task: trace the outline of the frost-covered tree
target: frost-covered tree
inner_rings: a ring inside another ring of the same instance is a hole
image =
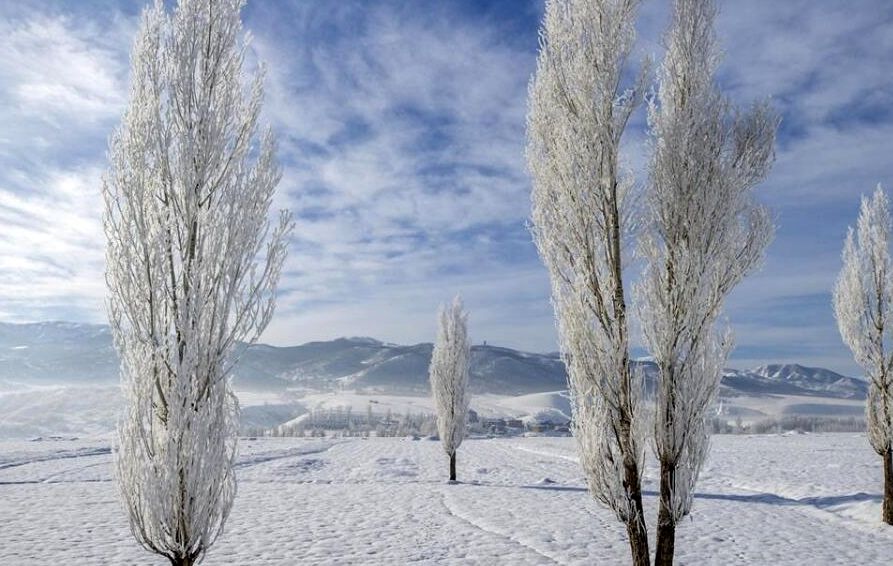
[[[884,481],[884,495],[882,507],[882,520],[893,525],[893,265],[890,252],[892,226],[889,199],[879,185],[872,198],[862,198],[861,209],[856,228],[848,231],[842,255],[843,267],[834,288],[833,305],[842,338],[852,351],[856,361],[865,371],[870,383],[866,410],[869,440],[872,447],[883,459]]]
[[[115,462],[118,484],[134,536],[145,548],[183,566],[199,562],[220,533],[231,509],[236,489],[233,467],[238,426],[238,405],[228,382],[240,346],[255,341],[271,318],[291,220],[285,211],[272,227],[267,216],[280,175],[272,132],[257,133],[262,99],[262,76],[258,74],[246,89],[241,81],[245,43],[241,37],[240,0],[180,0],[170,15],[161,0],[145,10],[132,53],[132,78],[129,103],[110,144],[110,166],[103,183],[110,320],[120,358],[126,410],[119,428]]]
[[[730,331],[716,328],[728,292],[757,267],[774,232],[769,212],[753,200],[753,188],[767,176],[774,159],[774,140],[779,119],[766,104],[758,104],[746,112],[735,111],[716,85],[714,75],[720,57],[713,29],[716,12],[714,0],[676,0],[666,43],[667,52],[659,74],[658,94],[648,113],[654,142],[647,199],[647,228],[640,240],[640,252],[646,267],[636,295],[645,342],[659,370],[654,423],[654,448],[660,464],[660,495],[655,564],[673,564],[675,524],[691,510],[693,490],[709,447],[708,420],[732,341]]]
[[[466,430],[466,420],[470,399],[468,390],[470,355],[470,346],[467,329],[468,313],[464,310],[462,300],[458,295],[450,305],[443,305],[439,314],[439,325],[429,370],[429,376],[436,413],[437,428],[443,447],[449,458],[450,472],[450,481],[456,481],[456,452],[464,439]]]
[[[591,494],[626,524],[634,565],[649,564],[648,539],[642,507],[641,477],[644,458],[642,383],[629,362],[629,328],[623,280],[624,257],[630,228],[633,181],[621,172],[620,143],[629,117],[641,101],[645,72],[631,89],[623,90],[622,82],[635,38],[635,19],[640,0],[549,0],[546,6],[536,73],[529,86],[527,161],[533,182],[531,228],[540,255],[549,272],[560,347],[567,368],[575,432]]]

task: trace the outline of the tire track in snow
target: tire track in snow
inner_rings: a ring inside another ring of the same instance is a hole
[[[85,479],[59,480],[55,479],[73,473],[77,473],[100,466],[111,466],[110,462],[104,461],[66,469],[65,469],[49,475],[34,483],[67,483],[107,481],[112,481],[111,478],[105,479]]]
[[[284,451],[271,451],[249,456],[245,456],[239,459],[234,465],[234,469],[241,469],[259,465],[279,460],[323,453],[340,443],[334,442],[329,444],[307,449],[301,447]]]
[[[37,470],[34,479],[0,480],[0,485],[12,485],[97,482],[107,482],[114,481],[110,478],[58,479],[65,476],[100,466],[112,465],[107,460],[69,467],[58,470]],[[50,463],[62,460],[74,460],[99,456],[106,456],[112,453],[111,447],[70,450],[41,455],[24,460],[18,460],[0,464],[0,471],[13,470],[24,466]],[[321,453],[326,451],[339,443],[331,443],[322,446],[293,448],[285,451],[273,451],[252,455],[243,456],[234,465],[234,469],[244,469],[278,460]]]
[[[102,447],[98,448],[79,449],[66,451],[53,452],[49,454],[37,456],[26,460],[19,460],[10,462],[0,463],[0,470],[8,469],[30,464],[59,460],[111,454],[111,447]]]
[[[75,474],[91,468],[111,465],[108,459],[102,457],[100,461],[85,464],[82,460],[89,461],[111,454],[111,447],[94,448],[62,451],[39,455],[23,460],[8,462],[0,467],[0,471],[11,473],[13,478],[19,477],[21,479],[0,479],[0,485],[22,485],[26,484],[100,482],[112,481],[109,478],[85,478],[65,480],[58,478],[71,474]],[[50,464],[50,466],[41,466],[41,464]]]
[[[580,459],[576,456],[570,456],[547,451],[539,450],[513,444],[512,447],[517,450],[540,456],[568,461],[578,464]]]
[[[451,506],[448,502],[449,497],[443,489],[439,490],[441,497],[441,503],[446,510],[448,515],[453,517],[471,526],[476,529],[510,542],[521,547],[554,564],[561,564],[556,559],[543,553],[534,547],[510,536],[491,529],[473,520],[474,519],[459,512],[455,506]]]
[[[528,451],[514,443],[495,442],[487,446],[487,451],[478,451],[468,456],[468,460],[472,466],[481,466],[485,469],[495,469],[500,476],[498,470],[510,470],[507,478],[502,479],[509,482],[503,487],[528,487],[536,484],[545,478],[558,479],[557,484],[567,486],[576,486],[583,474],[582,470],[576,460],[570,457],[536,451]],[[542,457],[541,461],[525,458],[525,453],[531,453]],[[480,485],[495,485],[483,480]]]

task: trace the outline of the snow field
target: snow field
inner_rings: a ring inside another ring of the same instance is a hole
[[[239,490],[226,530],[210,552],[204,564],[627,564],[628,551],[623,526],[589,497],[577,463],[573,438],[467,439],[458,451],[459,484],[446,484],[447,460],[439,442],[398,439],[318,440],[283,438],[242,441],[238,464]],[[717,436],[698,487],[692,519],[682,521],[677,530],[677,564],[887,564],[893,553],[893,530],[880,524],[881,463],[861,434],[769,436]],[[133,542],[116,492],[108,443],[80,441],[0,442],[0,564],[165,564]],[[653,461],[644,480],[649,523],[653,529],[657,504]]]

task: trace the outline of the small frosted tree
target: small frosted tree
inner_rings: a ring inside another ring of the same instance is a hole
[[[884,480],[884,495],[882,507],[882,521],[893,525],[893,265],[890,252],[892,226],[889,199],[879,185],[872,198],[863,197],[857,227],[849,229],[842,254],[843,266],[833,292],[833,306],[842,338],[852,351],[856,362],[863,368],[869,381],[869,391],[866,409],[869,443],[883,460]]]
[[[549,0],[546,6],[536,73],[529,86],[527,159],[533,182],[531,228],[540,255],[549,272],[560,348],[567,370],[572,403],[574,432],[592,496],[613,511],[626,526],[634,565],[650,563],[642,500],[641,476],[644,462],[644,419],[641,381],[630,364],[628,319],[623,279],[625,242],[631,230],[632,179],[621,172],[620,143],[630,116],[641,101],[645,71],[629,91],[621,86],[633,42],[639,0]]]
[[[237,491],[233,468],[238,428],[238,406],[228,380],[240,347],[257,339],[273,315],[275,290],[286,251],[291,219],[284,211],[272,231],[268,216],[272,197],[280,176],[272,133],[257,134],[262,98],[262,78],[259,74],[246,90],[242,83],[241,0],[181,0],[171,15],[160,0],[145,11],[132,54],[132,79],[129,104],[110,144],[110,166],[103,183],[110,321],[120,358],[126,410],[119,428],[115,462],[119,488],[135,539],[148,550],[168,558],[174,566],[198,563],[222,531]]]
[[[429,376],[436,412],[437,429],[444,449],[449,458],[450,480],[456,481],[456,452],[464,439],[466,431],[466,420],[470,399],[468,390],[470,355],[470,346],[467,329],[468,314],[464,310],[461,298],[457,296],[449,306],[442,306],[439,316],[439,326],[429,369]]]
[[[752,189],[766,177],[774,159],[774,142],[778,119],[766,104],[757,104],[748,112],[735,112],[719,91],[713,77],[720,57],[713,31],[716,10],[713,0],[676,0],[666,44],[667,50],[659,76],[658,97],[650,109],[653,146],[647,202],[647,229],[640,240],[640,252],[645,262],[645,271],[636,292],[644,338],[659,370],[654,427],[654,448],[660,464],[660,496],[655,564],[673,564],[675,524],[690,511],[694,487],[709,447],[708,418],[731,345],[731,333],[715,328],[728,292],[757,267],[774,232],[769,212],[753,201]]]

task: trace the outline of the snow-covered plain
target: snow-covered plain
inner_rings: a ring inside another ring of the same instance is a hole
[[[242,441],[238,466],[239,492],[225,532],[209,554],[205,564],[624,564],[628,562],[623,527],[587,495],[571,438],[468,439],[459,450],[459,485],[444,482],[447,461],[438,442],[406,439],[328,439],[268,438]],[[698,487],[693,517],[678,527],[678,564],[888,564],[893,553],[893,529],[879,523],[881,467],[862,434],[829,434],[821,435],[717,436]],[[0,441],[0,564],[165,564],[135,545],[116,495],[107,441],[75,441]],[[644,481],[651,527],[656,513],[656,484],[652,466]]]
[[[21,386],[11,391],[0,391],[0,439],[28,439],[34,437],[60,436],[86,438],[107,436],[113,433],[123,405],[120,386]],[[389,394],[361,393],[350,391],[306,392],[297,393],[289,390],[280,392],[237,391],[241,409],[241,421],[244,427],[260,427],[268,429],[281,425],[293,424],[307,416],[307,410],[351,409],[354,415],[363,416],[368,409],[380,418],[390,412],[395,415],[435,413],[431,396],[413,396]],[[513,396],[483,394],[472,397],[471,406],[482,417],[550,420],[559,423],[570,419],[570,404],[565,390]]]

